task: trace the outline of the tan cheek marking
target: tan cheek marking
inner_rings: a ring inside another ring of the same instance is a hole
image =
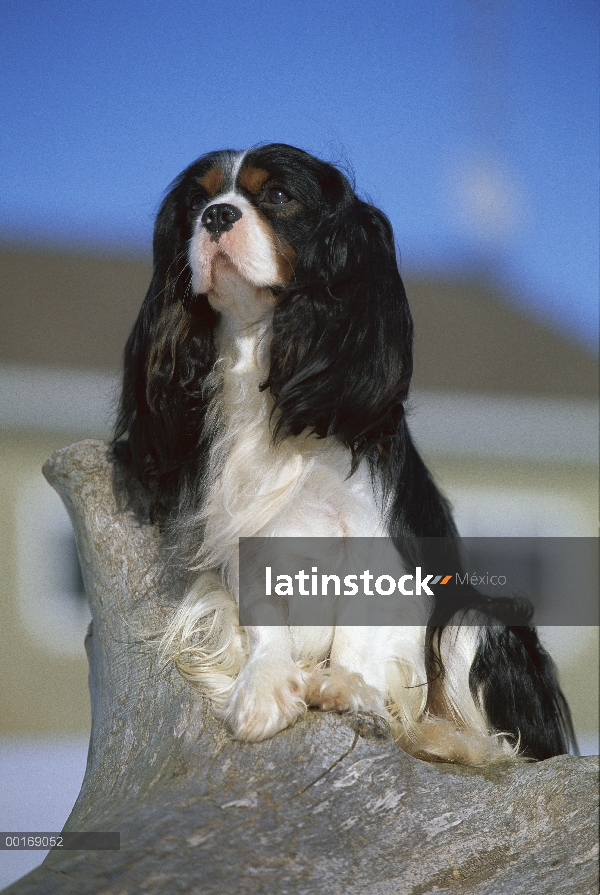
[[[209,199],[215,196],[223,187],[225,180],[225,176],[223,171],[220,167],[215,167],[208,172],[201,178],[200,183],[205,190]]]
[[[239,176],[240,184],[251,193],[254,194],[258,193],[259,191],[269,179],[269,172],[261,168],[247,167],[248,168],[243,168]]]
[[[291,202],[276,206],[277,208],[277,215],[278,219],[285,217],[290,217],[298,213],[298,203],[293,201]]]
[[[281,285],[287,285],[293,274],[296,257],[296,253],[292,246],[280,240],[275,236],[275,243],[278,275]]]

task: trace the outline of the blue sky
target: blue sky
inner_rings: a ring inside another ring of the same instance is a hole
[[[503,0],[316,2],[197,2],[153,0],[142,2],[79,2],[3,0],[0,42],[2,129],[0,136],[0,237],[148,252],[153,218],[165,186],[187,163],[210,149],[247,147],[266,140],[289,142],[354,169],[358,191],[382,207],[393,222],[404,270],[485,271],[499,278],[518,301],[588,345],[596,344],[598,325],[598,8],[593,1]]]

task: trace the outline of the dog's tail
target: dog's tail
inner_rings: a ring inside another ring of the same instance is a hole
[[[533,612],[529,602],[520,598],[487,598],[469,584],[434,588],[434,604],[425,639],[425,660],[429,694],[428,711],[433,711],[436,695],[444,691],[445,663],[452,662],[452,658],[443,656],[443,632],[476,619],[477,637],[466,639],[475,644],[469,675],[469,688],[491,731],[501,734],[526,757],[542,759],[570,752],[578,752],[570,711],[559,684],[555,666],[530,623]],[[393,493],[390,532],[405,562],[412,567],[419,565],[431,570],[464,573],[464,561],[460,541],[448,502],[438,490],[412,440],[406,422],[402,420],[394,452],[390,458],[387,474]]]
[[[489,624],[480,628],[476,652],[469,676],[469,685],[474,699],[479,700],[491,729],[505,732],[508,740],[519,744],[519,751],[523,756],[539,760],[570,752],[579,755],[570,710],[559,684],[554,662],[541,643],[535,628],[528,626],[511,626]]]
[[[533,611],[529,601],[521,597],[486,597],[470,587],[457,589],[442,602],[438,600],[426,634],[426,659],[429,691],[435,703],[436,694],[448,690],[446,665],[452,666],[453,658],[442,646],[448,639],[445,632],[467,626],[474,636],[466,638],[472,644],[468,682],[470,694],[486,721],[489,730],[501,734],[523,757],[540,760],[567,753],[579,754],[570,710],[560,686],[554,662],[540,641],[537,631],[530,623]]]

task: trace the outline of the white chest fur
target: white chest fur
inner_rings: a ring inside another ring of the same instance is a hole
[[[205,501],[201,511],[204,530],[204,543],[199,558],[203,568],[220,568],[232,590],[236,591],[238,538],[254,536],[304,537],[380,536],[385,534],[383,516],[377,501],[368,469],[364,465],[350,478],[350,453],[332,438],[319,439],[307,432],[274,446],[271,435],[272,399],[268,391],[260,391],[260,384],[265,379],[268,348],[265,323],[233,328],[225,318],[221,325],[220,338],[221,356],[213,375],[214,392],[208,422],[213,430]]]

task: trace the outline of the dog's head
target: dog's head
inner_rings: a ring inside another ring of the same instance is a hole
[[[159,515],[172,505],[189,472],[201,459],[205,400],[202,385],[217,357],[216,330],[221,316],[227,313],[228,286],[234,279],[255,290],[270,321],[270,363],[262,387],[270,390],[274,400],[272,420],[274,440],[313,431],[319,437],[334,436],[351,450],[355,465],[364,456],[385,456],[397,432],[412,372],[412,321],[398,269],[392,229],[383,212],[359,199],[346,177],[335,167],[289,145],[272,144],[245,152],[219,151],[198,159],[176,178],[162,204],[155,223],[153,279],[125,352],[125,380],[116,437],[128,439],[120,454],[155,497]]]

